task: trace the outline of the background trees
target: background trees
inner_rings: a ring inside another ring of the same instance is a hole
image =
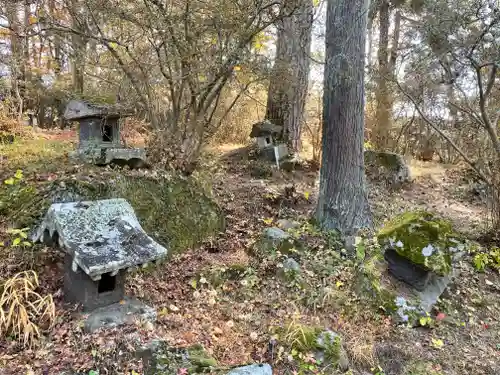
[[[0,49],[2,105],[3,113],[41,127],[63,126],[61,113],[67,100],[77,95],[108,103],[118,101],[133,108],[147,130],[152,158],[181,169],[196,160],[203,146],[218,138],[245,141],[250,124],[265,117],[285,126],[285,137],[296,152],[302,149],[300,140],[304,139],[306,148],[317,143],[322,128],[316,124],[322,110],[317,104],[323,89],[320,85],[308,93],[308,88],[321,81],[324,14],[323,2],[306,0],[212,1],[190,0],[186,2],[147,0],[118,1],[114,0],[2,0],[0,4]],[[492,186],[497,178],[492,165],[498,158],[498,121],[499,7],[496,1],[464,0],[441,0],[430,2],[419,0],[373,0],[367,14],[368,55],[365,78],[367,103],[365,140],[379,149],[392,150],[412,157],[449,163],[464,161]],[[301,138],[301,124],[305,124],[306,131]],[[317,159],[320,155],[316,146],[314,154]]]

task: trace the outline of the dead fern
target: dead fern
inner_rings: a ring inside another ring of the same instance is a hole
[[[0,290],[0,337],[5,336],[10,336],[15,338],[25,347],[30,347],[34,346],[41,335],[41,331],[48,328],[53,324],[55,316],[55,307],[51,295],[42,296],[36,292],[39,282],[37,274],[33,271],[23,271],[8,279],[3,285]]]

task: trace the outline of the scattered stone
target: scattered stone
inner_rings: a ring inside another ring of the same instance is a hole
[[[388,183],[395,187],[399,187],[412,181],[411,170],[402,156],[395,153],[370,150],[364,150],[364,157],[367,174],[373,177],[386,179]]]
[[[291,229],[295,229],[300,227],[301,225],[299,222],[286,219],[279,219],[277,222],[278,227],[285,231],[287,231]]]
[[[232,369],[227,375],[272,375],[272,369],[270,365],[268,364],[252,364],[254,365],[249,365]]]
[[[318,335],[316,340],[317,348],[315,352],[315,358],[321,362],[323,366],[337,366],[340,370],[344,372],[348,370],[350,366],[349,360],[347,354],[343,345],[341,336],[330,330],[325,330]]]
[[[136,299],[132,299],[126,298],[126,299],[118,303],[96,309],[91,313],[89,314],[84,323],[84,330],[89,333],[91,333],[99,329],[103,328],[107,329],[116,327],[127,324],[132,324],[137,320],[154,323],[156,320],[156,311],[152,308],[148,306]]]
[[[278,268],[277,273],[278,277],[279,277],[284,280],[293,280],[300,272],[300,266],[298,262],[294,259],[290,257],[287,257],[283,262],[281,267]]]
[[[187,348],[171,348],[165,341],[155,340],[145,347],[138,350],[137,355],[143,362],[144,375],[148,375],[171,374],[179,374],[181,369],[188,374],[209,372],[210,368],[217,366],[217,361],[208,354],[201,345],[197,345]]]
[[[289,235],[283,230],[279,228],[275,227],[269,227],[271,228],[266,228],[263,233],[263,235],[266,239],[275,240],[280,240],[278,241],[284,240],[289,238]]]
[[[283,270],[286,272],[294,272],[296,273],[300,272],[300,266],[298,262],[295,259],[291,258],[286,258],[283,263]]]
[[[345,237],[343,240],[344,244],[344,248],[347,252],[349,254],[355,254],[356,248],[356,236],[345,236]]]
[[[276,227],[269,227],[271,228],[266,228],[261,236],[254,245],[252,250],[255,256],[259,257],[265,257],[271,254],[274,254],[279,251],[283,254],[287,255],[294,246],[294,242],[291,238],[290,235],[281,229]]]

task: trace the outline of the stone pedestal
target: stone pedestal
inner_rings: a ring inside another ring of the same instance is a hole
[[[64,264],[64,298],[66,302],[73,303],[80,303],[85,311],[89,311],[121,301],[124,297],[125,289],[125,283],[126,271],[121,270],[113,276],[111,273],[103,274],[99,280],[92,280],[80,267],[76,266],[76,270],[73,269],[74,262],[72,257],[66,253]]]

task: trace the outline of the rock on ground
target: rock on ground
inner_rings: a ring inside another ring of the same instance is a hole
[[[369,175],[385,178],[390,185],[397,186],[406,183],[408,183],[412,181],[411,171],[403,157],[404,156],[395,153],[370,150],[364,150],[364,158],[368,176]]]
[[[272,375],[272,369],[270,365],[268,364],[252,364],[254,365],[250,365],[236,368],[230,371],[227,375]]]
[[[315,354],[316,359],[321,360],[323,365],[332,365],[337,366],[340,370],[345,372],[349,369],[350,365],[348,357],[343,344],[341,336],[330,330],[325,330],[318,335],[316,341],[318,349]],[[332,351],[336,351],[336,353],[332,353]]]
[[[101,328],[113,328],[121,325],[133,323],[135,319],[138,319],[152,323],[156,322],[156,311],[152,308],[135,299],[130,299],[126,298],[122,303],[118,303],[96,309],[88,316],[84,323],[84,331],[91,333]]]

